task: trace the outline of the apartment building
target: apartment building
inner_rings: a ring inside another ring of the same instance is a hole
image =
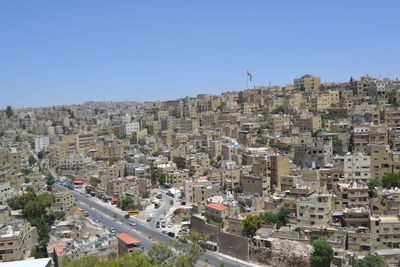
[[[35,227],[31,227],[29,223],[23,222],[8,222],[4,227],[0,229],[0,262],[7,262],[25,259],[30,256],[31,251],[37,243],[37,231]]]
[[[370,216],[371,240],[372,249],[375,250],[400,248],[400,220],[399,215],[377,215],[373,216]]]
[[[295,146],[294,151],[294,163],[298,166],[302,168],[320,168],[331,162],[333,155],[332,142],[332,138],[328,136],[324,137],[318,137],[304,142],[300,145]]]
[[[224,205],[224,204],[213,203],[209,203],[205,205],[205,216],[207,220],[207,221],[224,222],[226,221],[224,220],[228,217],[229,213],[229,206]]]
[[[368,155],[369,153],[371,160],[371,178],[374,179],[383,179],[384,176],[389,173],[392,173],[392,167],[393,167],[391,154],[389,145],[371,144],[368,145],[369,151]]]
[[[183,188],[184,186],[184,182],[188,179],[189,175],[189,171],[187,170],[174,170],[170,171],[167,171],[166,176],[166,182],[170,184],[172,187],[179,188]]]
[[[301,197],[297,199],[297,224],[301,225],[312,226],[316,226],[327,227],[330,220],[331,200],[332,196],[329,194],[319,194],[315,193],[309,197]]]
[[[272,115],[268,117],[267,122],[268,126],[272,133],[282,133],[282,130],[284,126],[290,125],[292,124],[291,122],[292,116],[285,114],[272,114]]]
[[[363,126],[354,126],[353,128],[351,146],[353,152],[360,152],[366,154],[368,153],[368,144],[388,144],[389,140],[387,127],[380,125],[365,125],[367,126],[361,125]]]
[[[394,108],[386,107],[383,111],[383,118],[384,124],[388,127],[400,127],[400,111],[398,108]]]
[[[207,177],[201,177],[190,180],[186,180],[184,183],[185,193],[186,202],[195,204],[204,203],[212,194],[213,193],[212,182],[207,179]]]
[[[349,153],[344,156],[344,178],[345,182],[349,183],[354,181],[358,183],[361,182],[367,183],[371,178],[371,157],[360,153],[351,154]]]
[[[271,178],[270,176],[255,174],[251,174],[247,175],[243,175],[240,180],[240,184],[243,189],[244,194],[257,194],[265,199],[268,197],[271,192]]]
[[[345,208],[343,211],[343,226],[347,227],[351,227],[355,228],[360,227],[369,227],[370,223],[370,210],[368,206],[364,206],[366,207],[359,207]]]
[[[107,181],[106,193],[111,196],[116,197],[121,197],[124,192],[125,194],[128,184],[127,180],[121,177],[116,177]]]
[[[54,191],[53,193],[55,197],[55,201],[53,209],[55,211],[67,211],[71,209],[71,208],[75,206],[75,199],[73,196],[71,191],[69,190],[56,190],[58,191]]]
[[[303,76],[294,80],[294,90],[299,91],[311,92],[316,90],[320,88],[321,82],[321,81],[320,77],[314,77],[308,74],[307,74]]]
[[[124,126],[124,132],[126,136],[130,136],[133,135],[131,134],[140,130],[140,123],[138,122],[128,122],[130,123],[125,123]]]
[[[35,152],[37,153],[46,148],[49,147],[50,143],[49,137],[47,136],[36,136],[34,141],[35,145]]]

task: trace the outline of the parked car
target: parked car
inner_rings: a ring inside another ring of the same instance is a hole
[[[156,228],[160,228],[160,221],[157,221],[156,224]]]
[[[151,222],[153,218],[151,216],[147,218],[146,221],[147,222]]]
[[[174,200],[170,200],[170,205],[174,205]]]
[[[165,228],[166,224],[165,221],[162,221],[161,223],[161,227],[164,228]]]
[[[124,217],[128,219],[129,217],[130,219],[130,215],[128,214],[127,213]]]
[[[164,234],[168,234],[168,231],[164,230],[161,232]]]
[[[175,233],[173,232],[168,232],[168,236],[169,236],[173,238],[175,237]]]

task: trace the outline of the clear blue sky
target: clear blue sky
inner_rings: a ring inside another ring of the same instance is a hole
[[[400,1],[321,1],[211,0],[195,1],[183,0],[107,1],[97,0],[39,1],[2,0],[0,6],[0,108],[10,105],[18,107],[46,106],[79,103],[89,100],[163,100],[205,93],[217,94],[224,91],[245,89],[246,83],[246,68],[253,72],[254,84],[264,84],[283,85],[306,73],[320,76],[323,81],[346,81],[352,76],[356,78],[365,74],[381,77],[399,78],[400,62]]]

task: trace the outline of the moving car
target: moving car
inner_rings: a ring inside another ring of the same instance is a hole
[[[146,221],[147,222],[151,222],[153,218],[151,216],[147,218]]]
[[[131,227],[132,226],[136,226],[136,223],[134,222],[130,222]]]

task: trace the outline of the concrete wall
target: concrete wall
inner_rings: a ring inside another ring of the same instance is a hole
[[[191,230],[195,231],[202,235],[208,235],[210,241],[217,243],[218,239],[218,237],[219,227],[215,225],[209,224],[208,224],[201,218],[194,216],[192,216],[191,219]]]
[[[207,235],[209,238],[209,240],[218,244],[218,249],[221,253],[247,261],[249,258],[249,242],[248,238],[240,236],[234,235],[220,231],[219,227],[214,225],[208,224],[201,218],[192,215],[191,220],[191,230],[196,231],[202,235]]]
[[[218,235],[218,246],[219,252],[227,255],[241,259],[247,261],[249,258],[249,242],[248,238],[240,236],[234,235],[220,231]]]

